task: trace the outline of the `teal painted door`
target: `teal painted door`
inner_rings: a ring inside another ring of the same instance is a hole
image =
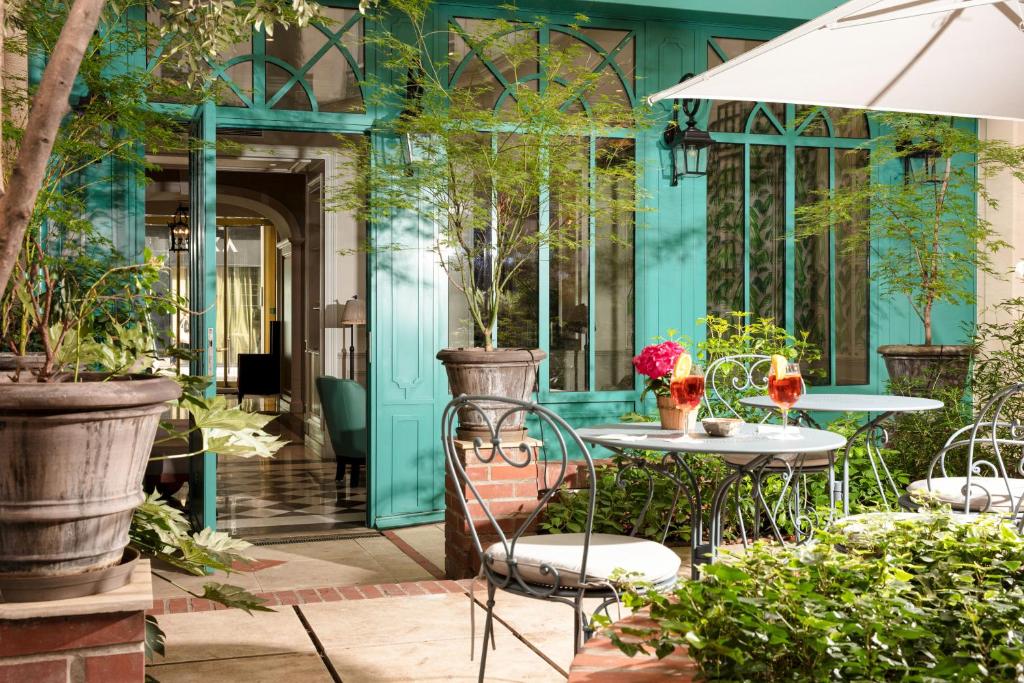
[[[216,109],[212,102],[198,107],[190,126],[189,141],[189,169],[190,237],[189,245],[190,289],[190,347],[194,355],[190,363],[190,374],[207,376],[211,381],[205,390],[210,398],[215,395],[216,359],[216,312],[214,308],[216,295]],[[208,527],[216,529],[216,453],[205,452],[190,459],[189,503],[193,524],[198,528]],[[197,450],[202,445],[194,435],[190,450]]]
[[[440,441],[440,415],[447,396],[447,379],[435,353],[445,345],[441,330],[446,330],[447,281],[431,251],[435,236],[432,224],[413,215],[394,215],[390,221],[369,228],[374,243],[401,246],[370,254],[370,390],[371,444],[369,475],[369,524],[382,529],[438,520],[444,516],[444,467]],[[385,150],[380,139],[374,145],[379,154]]]

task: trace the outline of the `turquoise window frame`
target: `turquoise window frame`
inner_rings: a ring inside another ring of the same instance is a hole
[[[540,30],[539,41],[543,45],[549,41],[551,31],[558,31],[579,39],[603,57],[593,71],[598,71],[610,65],[617,74],[632,105],[637,106],[641,101],[640,88],[635,76],[644,73],[644,22],[593,17],[579,28],[622,31],[626,34],[614,48],[607,50],[571,25],[580,23],[574,15],[546,14],[547,24]],[[635,377],[633,389],[596,391],[596,345],[592,343],[589,347],[587,386],[591,388],[585,391],[551,390],[550,359],[546,358],[539,367],[537,392],[538,402],[545,404],[600,403],[632,403],[638,399],[641,388],[640,380]],[[488,10],[472,6],[447,5],[439,7],[438,32],[445,35],[456,26],[459,19],[486,20],[499,18],[529,22],[537,17],[527,12],[511,13],[506,9]],[[550,256],[548,246],[541,244],[538,256],[538,347],[550,352],[550,285],[549,270]],[[633,345],[635,352],[641,346],[642,277],[639,257],[643,250],[640,216],[634,216],[633,269],[634,308],[633,313]],[[590,137],[590,162],[592,176],[598,138],[633,139],[636,158],[642,158],[645,135],[643,131],[631,129],[601,130]],[[592,216],[589,225],[589,300],[595,302],[597,265],[595,235],[597,226]],[[614,57],[629,46],[634,51],[634,79],[624,72]],[[466,67],[478,55],[470,44],[470,50],[450,74],[449,87],[456,83]],[[498,68],[481,58],[496,80],[507,89],[497,99],[495,106],[500,107],[508,93],[509,84],[503,79]],[[543,194],[539,209],[538,229],[543,232],[548,228],[549,205]],[[592,312],[588,320],[589,339],[595,339],[595,316]],[[434,49],[446,51],[437,53],[438,59],[447,53],[447,41],[440,46],[440,39]],[[641,176],[635,189],[639,196],[646,183]]]
[[[786,103],[782,122],[761,102],[757,102],[748,115],[744,133],[709,131],[715,142],[743,145],[744,155],[743,192],[744,220],[744,310],[750,310],[750,219],[750,149],[752,144],[785,148],[785,328],[795,335],[796,268],[795,204],[796,200],[796,148],[824,148],[829,150],[829,188],[835,188],[836,151],[863,149],[871,151],[871,141],[879,134],[879,126],[872,116],[867,115],[868,138],[846,138],[835,135],[833,122],[825,111],[817,107],[796,126],[797,106]],[[871,356],[877,343],[877,336],[872,316],[873,304],[879,294],[877,285],[871,275],[870,256],[867,269],[868,285],[866,294],[868,309],[866,344],[866,381],[859,384],[836,384],[836,329],[834,276],[836,263],[836,242],[834,234],[829,234],[829,383],[816,385],[816,390],[843,391],[862,391],[876,383],[875,364]],[[707,57],[708,49],[713,49],[724,63],[729,57],[715,42],[716,38],[765,41],[778,35],[773,32],[744,29],[739,30],[708,27],[698,33],[697,56],[700,72],[708,69]],[[762,134],[749,132],[753,121],[762,110],[779,130],[779,134]],[[829,136],[805,136],[801,134],[819,112],[823,116],[829,132]],[[707,130],[710,107],[704,102],[699,115],[699,123]],[[872,156],[871,162],[872,179],[878,177],[879,171]]]

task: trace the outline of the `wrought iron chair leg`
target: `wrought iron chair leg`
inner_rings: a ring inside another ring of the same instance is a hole
[[[483,643],[481,650],[481,659],[478,679],[478,683],[484,683],[487,658],[488,654],[487,643],[489,639],[494,648],[493,617],[493,611],[495,603],[496,586],[488,581],[488,597],[486,605],[486,616]]]
[[[579,652],[585,639],[585,634],[586,626],[584,623],[583,604],[582,606],[583,591],[578,591],[573,603],[574,615],[574,655]]]
[[[748,538],[743,517],[740,501],[739,487],[737,486],[734,490],[734,498],[735,508],[737,516],[737,520],[740,530],[742,546],[746,550],[748,547]],[[756,536],[758,525],[757,517],[755,516],[753,529],[756,539]]]

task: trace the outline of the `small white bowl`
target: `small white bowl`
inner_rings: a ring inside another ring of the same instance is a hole
[[[727,437],[735,435],[739,430],[744,421],[737,418],[706,418],[702,420],[702,425],[706,433],[711,436],[722,437]]]

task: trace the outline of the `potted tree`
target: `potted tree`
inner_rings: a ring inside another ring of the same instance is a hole
[[[401,28],[377,31],[368,38],[386,57],[395,82],[376,84],[377,104],[400,113],[380,123],[375,137],[388,143],[371,151],[369,142],[360,143],[364,158],[373,155],[339,190],[334,202],[372,222],[404,211],[417,215],[435,230],[432,252],[454,286],[463,296],[474,339],[471,348],[445,348],[437,354],[447,371],[452,394],[493,395],[527,399],[534,388],[536,368],[546,355],[541,349],[515,347],[531,334],[518,335],[515,302],[528,286],[542,253],[551,259],[568,258],[588,243],[592,222],[637,211],[637,192],[602,192],[602,188],[636,186],[637,168],[631,146],[603,145],[591,169],[590,141],[604,131],[640,126],[643,113],[601,93],[601,77],[577,48],[552,49],[537,42],[545,21],[487,21],[474,31],[449,30],[485,63],[502,65],[504,85],[452,75],[457,66],[446,54],[439,59],[431,57],[437,36],[426,28],[431,4],[428,0],[380,1],[375,15],[383,24]],[[460,415],[460,435],[466,438],[490,433],[479,415]],[[369,249],[388,249],[388,244],[372,244]]]
[[[16,578],[29,578],[52,598],[70,583],[101,589],[112,587],[103,575],[122,561],[134,508],[143,501],[141,478],[166,403],[183,396],[181,404],[194,414],[208,451],[271,455],[278,442],[261,431],[267,419],[227,410],[216,398],[209,402],[196,390],[204,378],[177,381],[154,371],[148,360],[155,346],[148,319],[152,311],[181,304],[157,292],[160,263],[148,256],[140,262],[121,261],[87,217],[86,200],[93,186],[104,181],[104,170],[120,166],[144,174],[143,144],[155,150],[173,143],[180,131],[146,105],[147,96],[167,90],[198,99],[212,95],[203,82],[204,70],[192,71],[196,89],[159,77],[160,69],[124,68],[130,59],[152,47],[152,27],[130,19],[133,2],[117,5],[105,19],[119,30],[94,32],[105,2],[77,0],[73,3],[17,3],[3,15],[8,53],[47,55],[49,60],[38,88],[27,83],[4,91],[3,149],[4,191],[0,199],[0,341],[7,355],[0,379],[0,564],[5,599],[26,585]],[[217,50],[251,31],[254,23],[303,22],[313,16],[304,2],[226,1],[190,8],[176,4],[165,6],[160,64],[196,65],[214,57]]]
[[[884,293],[906,296],[923,327],[923,344],[882,345],[877,351],[884,357],[890,378],[902,384],[929,387],[965,384],[973,347],[966,345],[935,345],[933,316],[937,303],[972,303],[974,278],[978,269],[992,274],[991,254],[1006,245],[994,232],[989,221],[977,210],[980,203],[994,210],[998,206],[987,190],[985,178],[1007,171],[1019,180],[1024,178],[1024,149],[996,140],[980,140],[975,133],[940,117],[886,113],[875,115],[886,132],[870,144],[875,168],[890,162],[902,164],[905,182],[887,182],[866,168],[856,182],[822,194],[819,200],[796,210],[798,236],[824,234],[839,226],[839,248],[850,251],[870,247],[872,275],[879,278]]]

